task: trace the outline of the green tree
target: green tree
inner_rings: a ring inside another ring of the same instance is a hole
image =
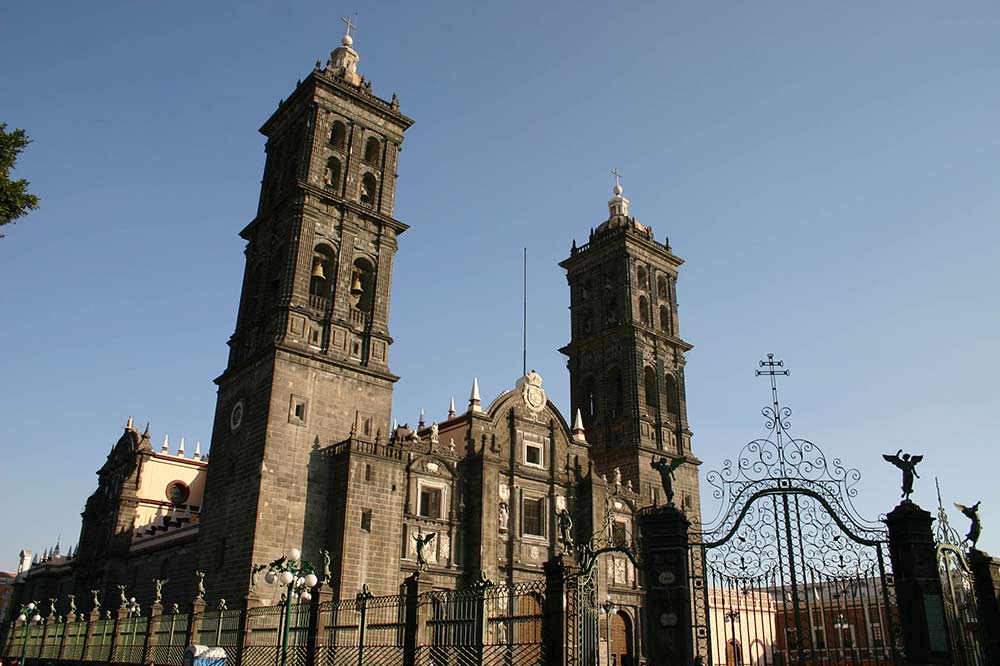
[[[31,140],[23,129],[18,129],[8,132],[6,123],[0,123],[0,226],[8,224],[25,215],[30,210],[38,209],[38,197],[26,191],[30,182],[24,179],[10,180],[10,172],[14,167],[18,156]]]

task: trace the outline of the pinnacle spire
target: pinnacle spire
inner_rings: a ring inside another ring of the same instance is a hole
[[[456,414],[455,403],[454,398],[452,395],[450,402],[448,414],[449,419],[453,418]]]
[[[475,375],[474,378],[469,404],[469,412],[481,412],[483,411],[481,406],[480,391],[478,383],[478,379]]]
[[[185,444],[184,437],[181,437],[179,446],[177,454],[180,457],[184,457],[185,453],[184,446]]]
[[[581,442],[586,442],[585,431],[582,418],[581,410],[578,408],[575,415],[572,430],[572,436],[574,441]]]
[[[142,436],[143,439],[149,439],[150,437],[150,425],[148,421]]]
[[[125,428],[128,430],[132,430],[133,428],[133,418],[129,415]]]
[[[169,444],[168,435],[166,434],[165,433],[163,442],[160,453],[169,453]]]
[[[418,421],[418,428],[423,428],[425,424],[424,420],[425,418],[425,413],[423,408],[421,408],[420,411]]]
[[[196,441],[196,445],[194,453],[192,459],[195,460],[200,460],[201,458],[200,441]]]

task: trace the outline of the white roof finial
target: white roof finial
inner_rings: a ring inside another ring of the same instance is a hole
[[[161,449],[161,453],[169,453],[169,446],[168,435],[165,434],[163,442]]]
[[[180,457],[184,457],[185,453],[184,446],[184,437],[181,437],[179,446],[177,454]]]
[[[583,424],[581,410],[578,408],[575,415],[572,431],[573,440],[577,442],[586,442],[584,425]]]
[[[127,420],[126,429],[130,430],[133,429],[133,419],[130,415]]]
[[[450,402],[448,414],[449,419],[454,417],[456,413],[454,397],[452,395]]]
[[[611,172],[615,177],[616,183],[613,191],[616,197],[622,195],[623,190],[620,184],[620,178],[621,174],[619,169],[615,167]]]
[[[618,168],[614,168],[611,172],[615,177],[616,184],[613,190],[614,194],[613,198],[608,203],[610,216],[621,216],[628,217],[629,200],[622,196],[623,189],[620,184],[620,180],[621,174]]]
[[[353,44],[353,39],[350,34],[351,29],[357,27],[356,24],[351,21],[350,17],[341,17],[341,21],[346,24],[346,30],[345,35],[342,39],[343,46],[349,47]]]
[[[418,423],[418,427],[424,427],[424,423],[425,413],[423,408],[421,408],[419,414]]]
[[[200,460],[201,456],[200,445],[200,441],[196,441],[196,445],[194,453],[192,459],[195,460]]]
[[[469,407],[469,412],[481,412],[483,411],[481,406],[480,393],[478,382],[478,378],[474,376],[474,380],[470,398]]]

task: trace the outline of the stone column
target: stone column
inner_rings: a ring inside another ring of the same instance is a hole
[[[403,662],[404,666],[414,666],[417,662],[417,651],[426,633],[426,624],[431,612],[431,606],[427,604],[421,605],[419,601],[421,595],[432,590],[432,584],[428,575],[421,577],[420,572],[415,572],[404,580],[405,609],[404,622],[404,647]]]
[[[203,598],[197,598],[193,601],[189,619],[188,628],[185,646],[196,644],[200,631],[204,611],[205,613],[206,603]]]
[[[578,584],[579,580],[567,580],[580,571],[571,553],[562,553],[543,563],[545,575],[546,589],[542,611],[542,635],[543,651],[546,666],[563,666],[567,663],[566,652],[568,648],[580,649],[579,643],[571,647],[575,628],[570,623],[576,620],[568,614],[567,592],[574,593],[569,588]]]
[[[977,603],[977,611],[982,633],[986,640],[984,647],[987,655],[987,663],[993,666],[1000,666],[1000,561],[979,550],[973,549],[969,553],[968,559],[974,579],[974,585]]]
[[[100,612],[99,608],[95,608],[87,615],[87,624],[83,646],[81,654],[81,661],[88,661],[88,653],[91,649],[93,638],[93,633],[95,625],[100,619]]]
[[[148,664],[152,662],[152,653],[153,649],[156,645],[157,634],[161,617],[163,612],[163,607],[161,603],[157,602],[151,605],[144,644],[142,660],[142,664]]]
[[[885,517],[889,535],[889,545],[904,646],[907,662],[912,666],[928,664],[954,664],[947,627],[931,514],[909,500],[905,500]]]
[[[638,515],[638,523],[642,534],[643,585],[646,591],[645,604],[645,644],[650,666],[685,666],[692,663],[694,654],[688,565],[689,557],[688,529],[690,524],[682,512],[672,505],[643,508]]]
[[[60,645],[56,658],[58,660],[63,660],[66,651],[67,641],[71,627],[77,620],[74,612],[70,611],[65,617],[61,634]]]

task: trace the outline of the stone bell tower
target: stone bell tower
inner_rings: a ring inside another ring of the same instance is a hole
[[[684,379],[685,353],[693,348],[679,336],[676,285],[681,259],[672,253],[669,244],[655,241],[652,230],[629,215],[629,203],[617,178],[607,220],[591,231],[589,242],[578,247],[574,240],[570,257],[562,262],[570,286],[571,342],[561,350],[569,359],[572,411],[580,410],[591,447],[591,456],[599,472],[611,476],[618,467],[625,483],[630,481],[646,502],[665,503],[658,473],[649,466],[653,458],[665,455],[672,460],[682,456],[687,461],[676,471],[675,502],[692,520],[700,517],[697,466],[701,462],[693,455],[687,418]]]
[[[397,164],[403,133],[413,122],[401,113],[395,95],[390,102],[373,95],[371,83],[357,73],[359,55],[352,47],[349,31],[323,67],[319,61],[263,125],[267,155],[257,215],[240,234],[246,241],[246,261],[240,306],[227,367],[216,381],[219,387],[201,529],[199,561],[211,597],[239,598],[248,591],[250,564],[272,561],[291,547],[300,547],[305,558],[316,562],[328,539],[329,466],[317,453],[319,449],[352,436],[374,439],[380,430],[387,437],[395,375],[389,369],[390,334],[388,328],[392,266],[398,236],[408,227],[393,217]]]

